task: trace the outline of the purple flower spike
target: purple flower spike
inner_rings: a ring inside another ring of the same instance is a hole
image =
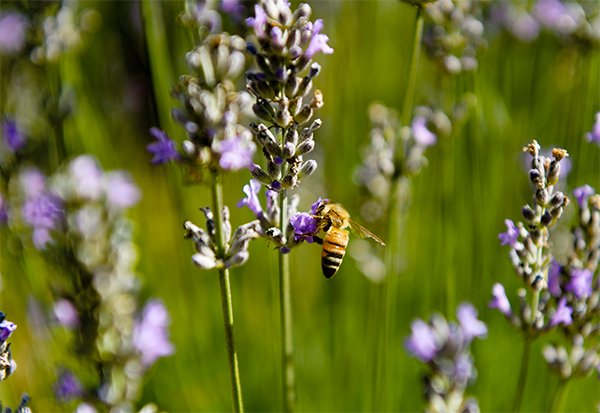
[[[151,162],[154,164],[163,164],[173,160],[178,160],[180,156],[176,149],[175,142],[169,138],[166,132],[165,132],[155,127],[150,128],[150,133],[157,141],[147,145],[147,149],[153,156]]]
[[[309,214],[305,212],[294,214],[290,219],[290,223],[294,230],[294,240],[297,242],[305,240],[306,242],[311,243],[313,242],[313,237],[317,230],[317,220],[315,219]]]
[[[492,300],[489,304],[489,308],[496,308],[506,316],[511,316],[511,310],[510,303],[506,295],[505,289],[501,283],[497,283],[493,285],[492,294]]]
[[[430,326],[418,318],[412,322],[411,327],[412,332],[410,337],[406,340],[405,344],[406,348],[410,353],[424,362],[431,361],[436,355],[439,349],[436,340],[435,335]]]
[[[593,274],[591,270],[587,269],[573,269],[571,272],[571,277],[566,287],[567,291],[571,292],[579,299],[585,298],[589,297],[592,293],[592,286]]]
[[[35,247],[39,250],[43,250],[47,243],[51,241],[50,230],[55,229],[63,216],[62,203],[60,199],[52,195],[42,194],[41,195],[28,199],[23,206],[21,210],[21,214],[25,222],[33,228],[33,240]]]
[[[593,130],[586,134],[586,140],[589,142],[593,142],[599,145],[600,145],[600,112],[598,112],[595,116],[595,122],[592,128],[592,129]]]
[[[2,133],[5,142],[8,147],[12,152],[16,152],[25,146],[26,138],[22,131],[18,127],[16,123],[13,119],[6,119],[2,125]]]
[[[250,17],[246,19],[246,23],[250,28],[254,30],[255,33],[258,38],[265,38],[265,28],[267,21],[268,17],[266,13],[262,7],[257,4],[254,9],[255,11],[255,17]]]
[[[156,299],[150,301],[145,305],[141,319],[136,322],[133,332],[133,342],[134,346],[141,355],[142,364],[146,367],[151,366],[158,358],[168,356],[174,353],[174,348],[168,337],[167,327],[170,321],[168,313],[164,305],[161,300]]]
[[[559,324],[568,325],[572,324],[572,315],[573,311],[571,307],[566,304],[566,297],[562,297],[555,312],[552,316],[550,322],[550,326],[553,327]]]
[[[586,185],[581,186],[574,189],[573,194],[577,201],[580,208],[584,208],[584,207],[587,203],[588,198],[595,193],[594,188],[586,184]]]
[[[139,189],[132,181],[127,174],[120,172],[113,172],[106,175],[105,185],[107,201],[110,206],[119,209],[127,208],[137,204],[141,197],[141,193]]]
[[[500,238],[501,245],[507,245],[514,246],[518,239],[519,231],[512,220],[505,219],[505,224],[507,228],[507,231],[498,235],[499,240]]]
[[[261,205],[257,195],[260,190],[261,186],[260,182],[256,180],[251,179],[249,184],[243,186],[243,191],[246,195],[246,197],[240,200],[237,205],[239,207],[247,206],[255,215],[256,217],[260,217],[263,213]]]
[[[46,177],[41,171],[36,168],[28,168],[21,172],[19,176],[20,184],[25,194],[26,198],[33,198],[44,193],[46,189]]]
[[[457,310],[457,318],[464,333],[465,339],[469,341],[476,337],[484,337],[487,333],[487,327],[484,322],[477,319],[477,312],[474,306],[467,303],[462,303]]]
[[[0,195],[0,226],[4,225],[8,222],[9,216],[9,211],[7,202],[5,200],[1,194]]]
[[[436,143],[436,135],[431,132],[426,126],[426,120],[424,117],[420,116],[414,119],[411,126],[413,136],[416,142],[420,145],[426,147],[430,146]]]
[[[5,320],[3,320],[0,324],[0,343],[2,343],[6,341],[11,335],[15,330],[18,326],[12,322]]]
[[[320,31],[323,27],[323,23],[322,19],[317,19],[313,25],[312,37],[309,44],[305,50],[304,54],[307,59],[311,59],[316,53],[321,52],[325,54],[331,54],[335,51],[326,43],[329,41],[328,35],[320,34]]]
[[[235,136],[219,142],[216,150],[220,155],[219,164],[222,169],[227,170],[237,170],[250,167],[253,165],[252,159],[255,149],[253,142],[244,141],[240,136]]]

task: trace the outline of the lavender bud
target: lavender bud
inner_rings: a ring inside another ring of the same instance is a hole
[[[298,90],[297,91],[296,96],[304,96],[311,90],[312,86],[312,81],[310,77],[306,76],[302,78],[302,80],[298,86]]]
[[[314,96],[310,103],[311,108],[315,109],[319,109],[324,105],[322,92],[320,90],[316,89],[314,93]]]
[[[183,151],[187,156],[192,157],[196,157],[197,153],[197,149],[195,144],[192,142],[188,140],[184,140],[182,144]]]
[[[292,143],[288,142],[285,142],[283,148],[283,157],[287,159],[293,156],[294,155],[295,147]]]
[[[288,189],[293,188],[297,186],[298,180],[297,176],[289,174],[283,178],[283,179],[281,183],[283,189]]]
[[[315,63],[311,64],[310,69],[308,76],[308,77],[312,79],[318,75],[321,69],[321,67],[317,62],[313,62]]]
[[[550,200],[550,204],[555,207],[560,206],[562,206],[563,203],[565,198],[563,193],[562,192],[558,192],[554,194]]]
[[[288,109],[284,107],[277,111],[276,122],[277,124],[283,128],[287,128],[293,120],[293,119]]]
[[[292,31],[288,31],[288,36],[286,42],[286,46],[288,50],[288,51],[293,48],[299,48],[300,37],[300,33],[296,30],[290,30]],[[299,54],[295,56],[290,56],[293,58],[292,59],[298,56]]]
[[[294,119],[296,123],[301,124],[306,122],[312,118],[313,114],[313,109],[308,105],[304,105],[301,109],[294,117]]]
[[[301,106],[300,106],[302,102],[302,98],[300,97],[296,97],[298,98],[291,99],[288,104],[288,108],[291,114],[295,117],[298,113]]]
[[[312,139],[301,142],[296,148],[295,156],[299,156],[310,152],[314,149],[315,145],[315,141]]]
[[[301,179],[305,177],[309,176],[316,170],[317,166],[317,162],[314,160],[306,160],[302,165],[298,173],[298,177]]]
[[[535,214],[531,207],[528,205],[524,205],[526,206],[523,206],[521,211],[523,216],[528,223],[532,223],[535,218]]]
[[[559,219],[561,217],[564,210],[564,208],[563,207],[559,207],[557,208],[553,208],[550,212],[550,213],[554,219],[555,220]]]
[[[259,165],[255,164],[251,170],[251,173],[253,177],[262,183],[266,185],[270,184],[272,180],[271,176],[264,171]]]
[[[256,136],[259,142],[266,150],[269,154],[276,157],[281,155],[281,149],[275,140],[274,136],[272,134],[263,124],[259,125],[260,132]],[[264,128],[260,129],[260,127],[261,126]]]
[[[194,254],[192,257],[193,262],[199,267],[203,269],[211,269],[216,267],[218,263],[217,262],[216,257],[214,253],[211,249],[206,246],[200,246],[198,249],[198,253]]]
[[[551,161],[549,169],[547,175],[547,186],[551,186],[555,185],[558,181],[560,176],[560,168],[561,170],[560,162],[555,159]]]
[[[535,200],[538,205],[544,207],[548,202],[549,198],[548,191],[544,188],[538,188],[535,193]]]
[[[254,82],[253,83],[253,90],[255,90],[260,96],[261,97],[268,100],[274,100],[276,96],[276,92],[270,85],[267,81],[263,80],[260,81]]]
[[[249,258],[249,252],[246,250],[241,250],[225,261],[225,268],[229,268],[241,266],[245,264]]]
[[[285,84],[285,95],[289,98],[293,98],[297,95],[299,84],[299,78],[296,76],[289,76],[286,83]]]
[[[552,223],[553,219],[552,215],[548,212],[550,211],[545,211],[540,220],[540,222],[543,226],[547,227]]]
[[[254,114],[258,117],[269,122],[275,122],[275,112],[269,102],[261,98],[258,98],[256,103],[252,107]]]
[[[305,3],[301,3],[294,12],[292,17],[293,21],[297,21],[302,18],[304,18],[308,19],[310,16],[312,11],[310,5],[309,5]]]
[[[542,176],[540,172],[536,169],[531,169],[529,172],[529,177],[532,183],[538,188],[543,188],[544,186],[544,181]]]
[[[290,143],[295,146],[297,145],[298,141],[298,133],[296,129],[295,128],[291,128],[287,130],[285,137],[285,141],[286,143]]]

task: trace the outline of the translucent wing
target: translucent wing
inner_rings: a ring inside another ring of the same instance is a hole
[[[361,238],[369,238],[373,240],[383,246],[385,246],[385,243],[378,237],[370,231],[359,224],[352,220],[349,220],[350,224],[350,228],[354,234],[355,234]]]

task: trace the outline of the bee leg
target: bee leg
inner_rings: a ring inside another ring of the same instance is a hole
[[[318,243],[316,244],[322,245],[323,243],[323,239],[317,236],[313,236],[313,242]]]

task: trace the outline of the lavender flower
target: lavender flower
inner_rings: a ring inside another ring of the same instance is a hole
[[[512,248],[517,243],[520,232],[518,228],[517,228],[512,220],[506,219],[505,224],[507,228],[507,231],[498,235],[498,237],[501,241],[501,245],[510,245]]]
[[[328,36],[320,33],[323,27],[323,19],[317,19],[314,23],[312,29],[312,37],[309,44],[304,52],[305,58],[312,59],[315,54],[320,52],[326,54],[332,54],[334,50],[327,44],[329,40]]]
[[[69,370],[63,370],[59,375],[54,387],[55,394],[57,398],[60,402],[65,403],[69,401],[80,397],[84,394],[84,390],[82,385],[78,378]]]
[[[7,320],[2,317],[3,318],[1,322],[0,323],[0,343],[4,343],[12,334],[16,329],[18,327],[14,323]]]
[[[171,140],[165,132],[155,127],[150,129],[150,134],[158,141],[149,144],[146,149],[153,155],[152,164],[162,164],[174,160],[178,160],[180,157],[175,146],[175,142]]]
[[[6,146],[13,152],[17,152],[25,146],[26,142],[26,138],[22,130],[21,131],[14,119],[8,118],[3,121],[2,126],[2,133]],[[0,37],[1,39],[1,32]]]
[[[26,200],[21,210],[22,217],[27,224],[32,227],[33,231],[32,237],[35,247],[42,251],[52,239],[50,232],[58,227],[63,218],[64,212],[62,206],[62,201],[57,197],[51,194],[42,194]]]
[[[9,55],[13,55],[19,53],[24,48],[26,40],[26,34],[29,24],[27,18],[18,12],[7,11],[0,13],[0,54]]]
[[[168,313],[164,305],[161,300],[151,300],[145,305],[141,318],[136,322],[133,332],[133,344],[136,349],[142,356],[142,363],[146,368],[152,365],[158,358],[171,355],[174,351],[174,347],[168,338],[167,327],[170,322]]]
[[[493,287],[492,293],[493,297],[489,305],[490,308],[496,308],[506,316],[510,316],[512,313],[509,300],[506,295],[505,290],[503,285],[499,283],[495,283]]]
[[[583,208],[587,203],[589,197],[595,193],[594,189],[590,186],[586,184],[586,185],[581,186],[574,189],[573,194],[577,201],[580,208]]]
[[[83,155],[73,159],[69,165],[69,172],[72,177],[69,181],[69,185],[73,190],[76,197],[91,201],[97,201],[102,195],[104,190],[103,185],[103,172],[97,162],[92,156],[87,155]]]
[[[592,286],[593,274],[591,270],[587,269],[573,269],[571,272],[571,277],[567,285],[566,290],[573,293],[575,297],[580,299],[589,297],[592,293]]]
[[[595,122],[592,128],[592,129],[593,130],[586,134],[586,140],[589,142],[593,142],[599,145],[600,145],[600,112],[598,112],[595,116]]]
[[[426,126],[426,118],[419,116],[413,119],[412,126],[412,133],[416,142],[420,145],[424,147],[430,146],[436,143],[437,138]]]
[[[304,213],[298,213],[294,215],[290,218],[290,223],[294,231],[294,241],[298,242],[305,241],[309,243],[313,243],[313,237],[317,231],[317,220],[307,213],[303,212]]]
[[[61,299],[56,301],[53,307],[53,313],[57,320],[59,324],[70,329],[75,329],[79,324],[79,315],[75,306],[72,302],[66,299]]]
[[[423,362],[427,363],[429,370],[425,378],[425,393],[428,400],[427,411],[448,411],[465,412],[478,411],[477,403],[474,399],[465,397],[464,393],[469,383],[473,382],[476,375],[470,350],[470,346],[474,337],[483,337],[487,332],[486,325],[476,318],[476,311],[472,305],[464,303],[460,305],[457,311],[459,323],[449,322],[439,314],[432,315],[428,323],[418,319],[411,324],[412,334],[404,343],[409,352]]]
[[[572,317],[573,309],[567,305],[566,301],[566,297],[562,297],[560,300],[556,309],[550,320],[550,326],[552,327],[558,325],[558,324],[569,325],[572,323]]]
[[[15,371],[17,366],[15,361],[12,358],[10,344],[6,342],[15,330],[17,325],[5,319],[5,314],[0,311],[0,381],[3,381]]]
[[[0,196],[0,226],[5,225],[7,224],[9,217],[9,207],[1,193]]]
[[[220,167],[224,170],[237,170],[249,167],[253,165],[252,158],[255,151],[255,145],[249,138],[244,138],[237,136],[235,136],[218,142],[215,151],[220,154],[219,163]]]
[[[417,358],[424,362],[429,362],[435,357],[439,349],[439,346],[436,340],[435,334],[428,324],[421,320],[417,319],[412,322],[411,326],[412,334],[405,342],[406,349]]]
[[[141,196],[140,190],[132,181],[127,174],[120,172],[112,172],[105,175],[105,183],[106,197],[108,205],[116,209],[121,209],[128,208],[136,204],[140,200]]]
[[[239,207],[247,206],[255,215],[258,218],[263,215],[262,208],[258,195],[261,188],[260,182],[252,178],[249,183],[243,186],[243,191],[246,195],[246,197],[240,200],[237,205]]]
[[[562,292],[560,284],[561,284],[561,277],[562,267],[556,260],[552,260],[548,272],[548,289],[552,296],[556,297],[560,296]]]

